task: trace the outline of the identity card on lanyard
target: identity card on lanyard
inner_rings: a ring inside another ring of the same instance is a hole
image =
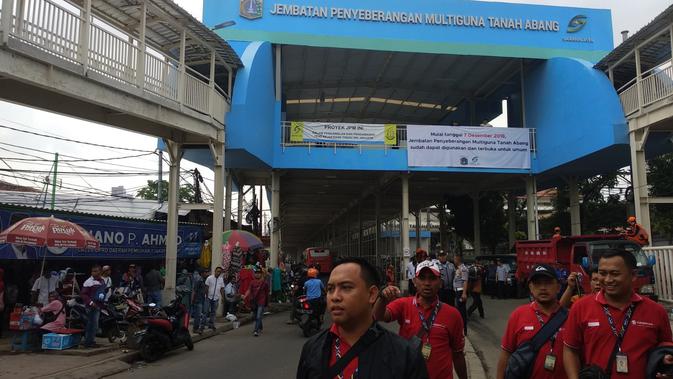
[[[623,341],[627,328],[629,324],[635,307],[635,303],[632,303],[626,312],[622,325],[622,329],[618,332],[616,328],[614,320],[607,305],[603,305],[603,309],[611,329],[617,340],[616,344],[617,346],[617,352],[615,356],[616,371],[617,373],[628,374],[629,371],[628,366],[628,357],[621,349],[621,345]],[[611,367],[608,367],[608,372],[611,372]]]
[[[427,336],[427,340],[422,346],[421,352],[425,360],[428,360],[431,354],[432,347],[430,343],[430,333],[431,329],[439,310],[441,306],[441,301],[438,301],[429,319],[425,319],[422,311],[418,305],[415,298],[414,303],[418,309],[419,317],[421,321],[422,328]]]

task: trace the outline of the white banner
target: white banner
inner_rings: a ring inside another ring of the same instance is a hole
[[[326,142],[345,143],[368,144],[384,144],[394,145],[396,142],[396,125],[372,124],[336,123],[306,122],[292,122],[291,127],[291,142]]]
[[[529,130],[522,128],[463,127],[453,126],[439,126],[407,125],[408,166],[412,167],[454,167],[489,168],[530,169],[530,143]]]

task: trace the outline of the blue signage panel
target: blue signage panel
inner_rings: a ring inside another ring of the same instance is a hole
[[[371,49],[376,50],[534,58],[573,57],[596,61],[613,49],[612,21],[610,10],[458,0],[338,0],[204,0],[204,22],[215,29],[224,39],[316,46]]]
[[[128,259],[161,259],[165,257],[166,227],[165,223],[136,220],[130,220],[82,215],[76,215],[49,211],[7,207],[1,207],[0,212],[0,229],[3,230],[12,224],[26,217],[42,217],[51,215],[77,223],[92,234],[100,243],[100,250],[96,251],[72,249],[38,248],[8,244],[0,244],[0,259],[33,259],[40,258],[47,254],[48,259],[64,258],[69,259],[77,258]],[[178,258],[199,258],[203,236],[203,228],[197,225],[178,225]]]

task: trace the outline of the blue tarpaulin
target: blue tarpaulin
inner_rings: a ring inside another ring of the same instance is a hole
[[[166,223],[162,222],[126,219],[102,216],[78,214],[40,209],[6,206],[0,205],[0,230],[3,230],[14,223],[26,217],[37,217],[52,216],[76,223],[93,235],[100,243],[100,250],[96,251],[75,249],[39,248],[9,244],[0,244],[0,259],[31,259],[42,258],[46,253],[48,259],[71,259],[76,258],[89,259],[161,259],[165,258]],[[203,239],[203,229],[201,225],[185,224],[180,224],[178,228],[178,258],[199,258]]]

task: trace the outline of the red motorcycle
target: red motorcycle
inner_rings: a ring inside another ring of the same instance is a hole
[[[157,360],[164,354],[170,350],[185,345],[189,351],[193,350],[193,342],[188,329],[189,325],[189,313],[186,308],[179,299],[175,299],[167,306],[162,308],[158,314],[151,316],[147,316],[142,319],[145,327],[141,330],[135,333],[136,340],[142,358],[147,362],[152,362]]]

